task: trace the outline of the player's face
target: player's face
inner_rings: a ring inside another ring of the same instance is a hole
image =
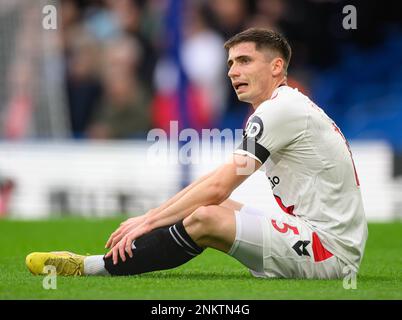
[[[270,98],[270,88],[273,81],[271,63],[269,58],[267,57],[267,53],[256,50],[254,42],[243,42],[245,43],[240,43],[230,48],[228,54],[228,66],[229,68],[228,75],[239,100],[250,103],[255,107],[264,101]]]

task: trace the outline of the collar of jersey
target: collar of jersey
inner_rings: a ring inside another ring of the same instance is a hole
[[[282,84],[278,86],[273,92],[270,98],[270,100],[274,99],[276,97],[280,90],[282,90],[284,88],[289,87],[285,84]]]

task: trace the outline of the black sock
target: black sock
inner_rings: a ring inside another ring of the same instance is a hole
[[[134,241],[135,249],[132,250],[133,254],[132,258],[126,253],[126,260],[124,263],[119,256],[118,264],[113,265],[112,257],[104,258],[106,270],[112,275],[132,275],[159,270],[163,270],[173,268],[183,264],[195,257],[203,251],[191,238],[184,229],[182,220],[177,223],[169,227],[164,227],[156,229],[142,236]]]

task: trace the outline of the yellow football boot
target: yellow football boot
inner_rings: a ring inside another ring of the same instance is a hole
[[[56,271],[57,275],[68,276],[79,276],[84,274],[84,260],[85,256],[79,255],[70,252],[64,251],[59,252],[34,252],[29,254],[26,258],[26,264],[31,273],[35,275],[49,275],[45,270],[45,266],[52,266],[56,267]]]

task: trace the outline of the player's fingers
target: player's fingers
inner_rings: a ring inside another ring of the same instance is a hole
[[[112,237],[118,233],[120,231],[121,227],[120,225],[115,231],[111,233],[111,237]]]
[[[119,242],[123,237],[127,235],[131,232],[136,229],[136,226],[131,225],[127,225],[126,227],[121,230],[120,234],[116,235],[115,238],[115,243]]]
[[[114,243],[113,242],[117,235],[117,233],[113,233],[109,238],[105,246],[105,248],[109,248],[113,247]]]
[[[112,241],[113,239],[113,235],[111,235],[108,239],[105,245],[105,248],[110,248],[111,246]]]
[[[108,253],[107,251],[107,255],[106,253],[105,258],[109,258],[111,255],[112,257],[113,251],[111,248]]]
[[[112,247],[119,242],[124,235],[124,234],[126,230],[125,228],[119,228],[113,235],[113,237],[111,239],[111,247]]]
[[[112,256],[113,264],[116,264],[117,263],[116,258],[116,250],[114,247],[112,250]]]
[[[129,224],[127,225],[126,225],[121,229],[120,234],[125,235],[134,227],[130,224]]]
[[[110,236],[106,243],[105,248],[109,248],[111,245],[114,238],[119,234],[120,234],[120,233],[122,229],[120,226],[119,228],[114,231]]]
[[[125,235],[126,234],[122,232],[122,233],[119,234],[115,236],[112,240],[111,247],[115,247],[113,246],[117,245],[118,241],[119,243],[120,241]]]
[[[133,256],[132,252],[132,248],[131,243],[132,245],[132,241],[131,237],[128,237],[125,244],[125,250],[128,254],[131,259]]]
[[[126,225],[122,225],[124,226],[120,226],[113,234],[113,237],[115,237],[119,235],[127,229]]]
[[[131,224],[127,224],[118,228],[111,236],[110,243],[109,240],[107,244],[107,248],[112,247],[114,247],[122,238],[124,236],[134,227],[132,223]]]
[[[125,253],[125,244],[126,242],[124,237],[119,243],[118,248],[119,254],[123,262],[127,261],[126,260]]]
[[[107,244],[110,245],[107,247],[112,247],[110,248],[114,247],[114,245],[118,242],[117,237],[117,235],[115,235],[111,237]]]
[[[135,222],[136,219],[134,218],[130,218],[121,223],[121,225],[127,225],[133,223],[131,222]]]
[[[113,263],[115,266],[118,262],[118,248],[119,250],[118,246],[114,246],[116,247],[113,247]]]

